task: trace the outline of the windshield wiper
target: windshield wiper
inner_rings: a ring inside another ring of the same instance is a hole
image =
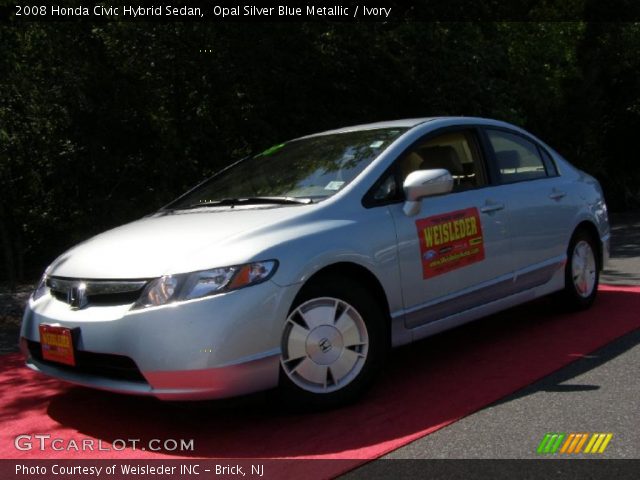
[[[220,206],[250,205],[255,204],[280,204],[284,205],[291,204],[310,204],[314,201],[310,198],[287,197],[285,196],[279,197],[261,196],[259,197],[227,198],[216,200],[196,203],[179,209],[193,209],[203,207]]]

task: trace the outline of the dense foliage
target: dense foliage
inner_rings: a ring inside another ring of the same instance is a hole
[[[570,160],[602,180],[612,210],[635,208],[640,204],[640,176],[634,144],[640,124],[640,25],[632,23],[545,22],[339,24],[139,23],[114,22],[98,24],[71,22],[0,25],[0,279],[33,278],[64,249],[98,232],[149,213],[230,161],[296,136],[342,125],[397,118],[449,114],[489,116],[514,122],[540,135]]]

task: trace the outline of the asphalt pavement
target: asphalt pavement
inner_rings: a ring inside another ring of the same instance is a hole
[[[612,432],[614,437],[600,459],[640,459],[640,330],[636,330],[535,383],[528,386],[430,435],[424,437],[386,455],[383,459],[527,459],[540,458],[535,449],[547,432]],[[602,283],[621,285],[640,285],[640,214],[614,215],[612,222],[611,258],[601,277]],[[374,464],[368,464],[353,472],[352,477],[367,478],[367,469],[374,473]],[[587,458],[589,454],[580,454],[576,458]]]
[[[614,285],[640,285],[640,213],[631,213],[614,215],[611,220],[611,228],[612,232],[611,243],[611,257],[602,274],[601,282]]]

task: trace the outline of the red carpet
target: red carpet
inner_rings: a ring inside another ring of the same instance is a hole
[[[3,355],[0,370],[0,425],[0,458],[28,459],[41,458],[135,458],[154,459],[188,457],[247,458],[302,458],[371,460],[460,419],[572,362],[619,337],[640,327],[640,287],[611,287],[603,286],[595,306],[587,312],[565,315],[556,314],[550,302],[546,299],[511,310],[393,352],[389,367],[366,397],[354,406],[321,414],[293,415],[275,409],[269,397],[261,395],[238,402],[210,402],[194,404],[167,404],[148,398],[130,397],[67,386],[32,372],[23,366],[19,354]],[[194,439],[195,451],[175,454],[133,450],[80,453],[73,451],[19,451],[14,448],[15,435],[39,433],[79,441],[86,438],[101,439],[107,446],[115,439],[141,439],[142,444],[151,439]],[[336,465],[336,472],[323,472],[322,476],[339,473],[347,467]]]

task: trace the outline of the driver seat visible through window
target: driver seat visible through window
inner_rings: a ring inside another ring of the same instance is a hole
[[[479,151],[472,132],[462,131],[442,135],[428,140],[416,146],[406,153],[400,161],[401,181],[403,182],[407,175],[416,170],[444,168],[454,177],[454,192],[478,187],[486,184],[485,176],[480,157]]]
[[[450,145],[438,146],[428,147],[421,150],[420,153],[423,159],[424,159],[420,166],[420,170],[433,169],[445,169],[449,171],[454,178],[462,176],[464,172],[462,164],[455,149]]]
[[[402,188],[404,181],[409,174],[417,170],[421,170],[443,168],[449,171],[454,180],[453,191],[461,191],[476,188],[487,184],[487,177],[482,163],[480,150],[474,132],[470,130],[464,130],[440,135],[430,138],[416,144],[400,156],[392,172],[382,180],[374,194],[374,199],[379,201],[398,200],[403,199]]]

